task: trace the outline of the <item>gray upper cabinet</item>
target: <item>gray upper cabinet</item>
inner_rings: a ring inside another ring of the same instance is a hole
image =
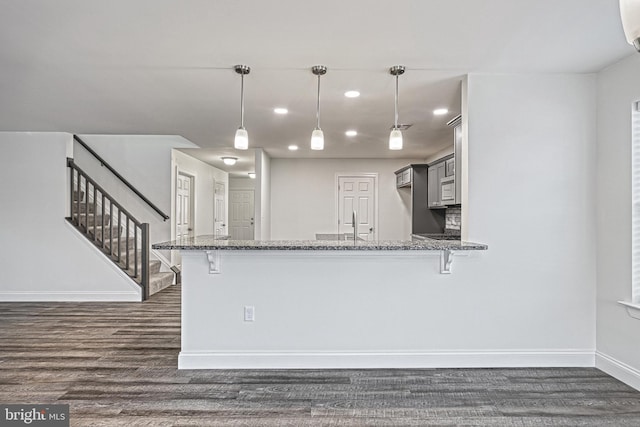
[[[429,167],[428,172],[428,208],[436,208],[439,206],[438,181],[438,171],[436,167]]]
[[[398,188],[405,187],[409,187],[412,185],[413,177],[412,169],[411,165],[401,169],[395,172],[396,176],[396,185]]]
[[[453,161],[454,161],[453,155],[449,155],[430,164],[428,170],[428,207],[431,209],[440,209],[444,208],[448,205],[454,204],[455,200],[454,189]]]

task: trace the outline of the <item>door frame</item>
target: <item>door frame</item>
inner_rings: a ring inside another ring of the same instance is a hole
[[[196,185],[196,174],[192,173],[180,168],[176,168],[176,178],[174,184],[175,194],[173,203],[175,208],[174,215],[174,220],[175,238],[177,235],[177,212],[178,208],[177,204],[178,186],[179,175],[182,175],[190,179],[190,206],[189,206],[191,214],[192,228],[193,235],[197,234],[196,233],[196,193],[195,189]]]
[[[334,185],[335,195],[334,197],[335,205],[334,214],[335,212],[334,223],[336,226],[336,233],[340,233],[340,227],[339,223],[340,215],[339,208],[340,204],[339,195],[339,179],[344,177],[359,178],[373,178],[374,186],[374,235],[376,239],[378,238],[379,226],[379,193],[378,188],[379,174],[375,172],[368,173],[356,172],[349,173],[345,172],[336,172],[335,175]]]
[[[218,184],[221,184],[223,187],[223,197],[225,205],[223,212],[225,217],[223,221],[225,224],[226,234],[229,235],[228,218],[228,195],[227,182],[223,180],[217,180],[213,177],[213,192],[214,190],[213,199],[213,232],[215,236],[216,215],[217,209],[216,202],[216,194]]]

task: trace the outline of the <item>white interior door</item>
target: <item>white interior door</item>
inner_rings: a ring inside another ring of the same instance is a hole
[[[192,236],[193,232],[193,215],[192,210],[193,192],[192,177],[181,173],[179,173],[177,177],[176,200],[176,239]]]
[[[338,232],[352,234],[354,230],[353,221],[353,214],[355,211],[357,218],[357,233],[359,237],[365,240],[375,240],[376,226],[376,219],[375,217],[377,209],[376,198],[376,178],[373,176],[338,176]]]
[[[218,236],[227,234],[226,213],[226,205],[225,184],[221,182],[216,182],[214,192],[214,234]]]
[[[229,229],[230,239],[237,240],[254,240],[254,190],[235,190],[229,192],[230,203],[229,204]]]

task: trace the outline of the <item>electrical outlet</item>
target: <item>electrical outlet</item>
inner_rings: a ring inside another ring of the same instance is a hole
[[[244,309],[244,321],[247,322],[253,322],[255,319],[255,307],[253,306],[245,306]]]

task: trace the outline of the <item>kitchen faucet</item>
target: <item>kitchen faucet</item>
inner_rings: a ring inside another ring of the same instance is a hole
[[[354,209],[352,215],[353,235],[353,239],[354,243],[356,242],[358,238],[357,233],[357,213]]]

